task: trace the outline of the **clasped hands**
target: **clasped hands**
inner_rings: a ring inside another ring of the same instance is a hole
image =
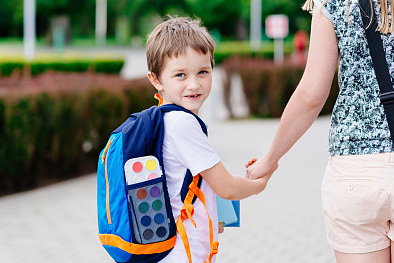
[[[269,155],[265,155],[259,159],[255,158],[252,158],[246,165],[245,163],[246,171],[246,177],[251,180],[254,180],[265,177],[268,181],[271,176],[273,173],[278,167],[278,163],[270,160],[268,156]]]

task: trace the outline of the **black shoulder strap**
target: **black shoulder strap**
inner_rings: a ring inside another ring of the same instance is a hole
[[[392,86],[391,81],[390,75],[384,51],[380,32],[376,30],[378,26],[378,21],[376,16],[374,7],[371,4],[369,0],[360,0],[359,2],[360,12],[365,30],[367,40],[375,72],[380,89],[381,94],[380,96],[380,100],[384,107],[388,122],[392,140],[394,143],[394,91]]]
[[[166,104],[159,107],[164,111],[162,112],[179,111],[183,111],[188,113],[192,115],[196,118],[200,125],[204,133],[208,136],[207,128],[205,124],[197,115],[182,107],[174,104]],[[184,180],[181,190],[180,194],[182,202],[184,202],[184,200],[189,190],[189,186],[192,182],[193,181],[193,177],[189,169],[187,169]],[[200,187],[202,182],[202,176],[200,176],[197,186]],[[194,203],[197,197],[195,194],[192,201],[192,205]]]

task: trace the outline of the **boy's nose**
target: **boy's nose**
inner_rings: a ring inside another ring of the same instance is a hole
[[[199,81],[195,78],[191,78],[188,84],[188,89],[192,89],[190,90],[197,89],[199,86]]]

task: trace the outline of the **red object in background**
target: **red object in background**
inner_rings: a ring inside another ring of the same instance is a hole
[[[293,43],[294,49],[297,51],[305,51],[305,50],[307,46],[308,40],[308,36],[306,32],[302,30],[298,30],[300,31],[297,31],[295,35],[294,34]]]
[[[306,59],[307,55],[306,51],[307,49],[309,38],[308,40],[308,35],[305,31],[301,30],[298,30],[294,36],[293,41],[293,48],[294,52],[293,57],[296,64],[300,64],[301,65],[305,63],[306,63]]]

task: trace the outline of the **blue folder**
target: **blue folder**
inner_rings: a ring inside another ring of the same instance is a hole
[[[218,196],[216,196],[217,205],[218,219],[219,222],[223,223],[223,227],[240,227],[240,201],[238,200],[227,200],[223,199]]]

